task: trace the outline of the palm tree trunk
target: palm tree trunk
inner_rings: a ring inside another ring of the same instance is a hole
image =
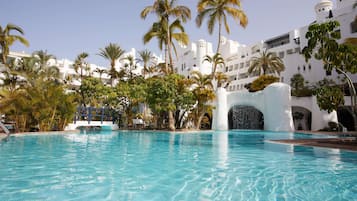
[[[167,23],[167,38],[166,40],[168,52],[169,59],[170,69],[171,72],[169,73],[173,73],[173,64],[172,57],[171,46],[172,45],[171,42],[170,36],[171,38],[170,31],[169,18],[168,16],[166,17]]]
[[[5,55],[4,50],[2,50],[2,61],[5,66],[7,66],[6,57],[6,53]]]
[[[203,118],[205,113],[201,113],[201,115],[200,113],[196,123],[196,129],[199,130],[200,130],[201,122]]]
[[[144,80],[146,78],[146,74],[147,68],[146,64],[144,64],[143,74]]]
[[[171,41],[169,41],[168,53],[169,55],[170,69],[170,73],[174,73],[173,61],[172,56],[171,45]]]
[[[56,113],[57,109],[56,111],[56,107],[55,107],[52,114],[51,119],[49,123],[49,126],[52,127]]]
[[[218,37],[218,41],[216,53],[219,53],[220,49],[221,36],[221,32],[222,24],[221,20],[219,20],[219,24]]]
[[[169,110],[168,112],[169,124],[169,130],[171,131],[175,131],[175,120],[173,115],[173,111]]]

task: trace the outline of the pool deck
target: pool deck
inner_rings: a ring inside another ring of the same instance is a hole
[[[291,144],[303,146],[317,147],[330,148],[340,149],[352,151],[357,151],[357,132],[330,132],[310,131],[296,131],[296,133],[301,133],[305,134],[318,135],[335,136],[339,138],[326,138],[320,137],[322,138],[306,139],[299,139],[277,140],[271,140],[271,142],[283,143],[287,144]]]

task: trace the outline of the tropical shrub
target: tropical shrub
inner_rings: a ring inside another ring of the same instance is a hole
[[[314,95],[316,95],[317,101],[318,104],[320,109],[328,111],[329,113],[333,111],[338,109],[339,106],[344,105],[344,94],[340,87],[336,86],[330,86],[326,85],[319,88],[314,91]]]
[[[279,82],[279,78],[271,75],[261,75],[251,83],[252,84],[248,86],[249,88],[248,87],[249,92],[254,92],[262,90],[269,85],[276,82]]]
[[[293,96],[299,97],[303,97],[312,96],[313,90],[312,91],[309,87],[305,86],[305,81],[304,77],[300,74],[299,73],[294,75],[293,76],[290,80],[291,92],[292,97]]]

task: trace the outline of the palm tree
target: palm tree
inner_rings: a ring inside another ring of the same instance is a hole
[[[80,70],[80,78],[82,82],[83,77],[84,77],[83,73],[84,69],[86,71],[90,70],[89,69],[88,63],[84,60],[89,56],[88,53],[84,52],[82,53],[80,53],[76,58],[73,65],[74,68],[76,73],[78,73],[78,70]]]
[[[55,59],[55,56],[47,53],[47,51],[40,50],[38,51],[33,52],[32,57],[38,66],[35,73],[42,76],[46,79],[55,81],[59,81],[60,75],[60,71],[58,67],[56,66],[48,66],[48,63],[50,59]]]
[[[44,50],[41,50],[33,52],[32,56],[37,58],[41,69],[47,67],[48,63],[50,59],[56,59],[54,55],[50,54],[47,53],[47,50],[43,51]]]
[[[216,70],[217,70],[217,66],[221,66],[223,65],[224,67],[225,63],[224,60],[221,55],[220,53],[216,53],[216,54],[211,57],[212,56],[206,55],[204,58],[203,62],[208,61],[206,62],[212,63],[212,70],[211,77],[212,79],[215,78]]]
[[[152,52],[146,49],[142,51],[139,51],[138,53],[140,58],[137,59],[137,61],[143,63],[143,75],[144,79],[146,77],[146,73],[149,72],[149,66],[152,66],[152,61],[154,58]]]
[[[29,46],[29,42],[24,38],[23,37],[18,35],[14,35],[9,32],[13,31],[11,30],[19,32],[22,35],[24,35],[24,32],[21,27],[17,26],[13,24],[6,24],[8,25],[4,28],[0,26],[0,43],[2,55],[2,63],[5,65],[7,65],[7,57],[10,51],[10,46],[16,41],[18,41],[26,46]]]
[[[198,71],[192,71],[190,80],[191,79],[193,86],[193,93],[195,97],[197,102],[196,106],[194,110],[194,123],[196,127],[196,129],[199,129],[201,124],[202,119],[207,112],[212,109],[212,105],[208,103],[213,100],[214,100],[215,96],[215,94],[213,90],[213,86],[211,76],[202,74]]]
[[[217,80],[217,86],[218,88],[223,86],[224,83],[226,83],[226,87],[229,83],[229,79],[227,75],[225,73],[221,72],[217,72],[215,76],[215,80]]]
[[[156,0],[153,5],[145,7],[142,11],[141,14],[141,18],[145,19],[149,13],[153,13],[157,15],[159,17],[159,21],[162,27],[162,30],[170,30],[170,17],[174,17],[176,21],[177,20],[182,20],[182,22],[188,21],[186,20],[191,18],[191,12],[189,8],[185,6],[179,5],[175,5],[176,1],[177,0]],[[170,35],[173,33],[169,31],[165,31],[166,37],[162,37],[163,40],[166,48],[165,51],[165,57],[166,65],[168,64],[167,60],[167,56],[168,54],[170,64],[172,69],[173,69],[172,53],[171,52],[172,40],[170,39],[174,38]]]
[[[271,52],[264,50],[261,54],[260,52],[260,57],[253,57],[251,63],[251,64],[248,70],[248,73],[261,75],[261,74],[265,75],[271,73],[276,73],[280,76],[280,72],[284,71],[285,67],[283,62],[280,57],[277,56]]]
[[[104,69],[96,68],[94,71],[94,72],[99,73],[100,79],[101,81],[102,79],[102,74],[108,72]]]
[[[158,40],[160,50],[162,50],[164,45],[166,49],[167,47],[166,41],[167,33],[168,32],[170,32],[170,37],[168,41],[170,42],[170,47],[172,47],[174,51],[176,56],[177,56],[176,49],[175,45],[172,43],[173,39],[182,44],[183,44],[187,45],[189,41],[188,36],[184,31],[184,29],[179,20],[175,20],[169,27],[169,30],[167,31],[166,26],[164,21],[160,21],[153,24],[151,29],[145,34],[143,39],[145,44],[151,40],[152,38],[156,37]],[[166,70],[164,70],[168,73],[170,72],[172,73],[174,69],[173,68],[173,63],[172,61],[171,50],[169,55],[170,61],[170,68],[169,70],[167,62],[165,62],[165,66]],[[178,32],[174,31],[178,30]],[[166,55],[167,51],[165,51]]]
[[[125,52],[119,45],[112,43],[111,43],[103,49],[100,49],[100,53],[98,55],[110,61],[110,65],[111,67],[108,73],[110,77],[111,86],[113,86],[113,80],[117,78],[118,78],[118,73],[115,68],[115,63]]]
[[[231,16],[235,21],[239,21],[241,26],[245,28],[248,22],[247,17],[244,12],[241,8],[240,0],[199,0],[197,7],[198,14],[196,18],[196,23],[198,27],[201,27],[204,18],[208,17],[208,22],[207,22],[209,34],[212,34],[215,26],[218,21],[218,37],[217,54],[220,49],[220,44],[222,24],[224,24],[226,32],[229,34],[230,30],[227,19],[228,16]]]
[[[126,71],[126,73],[129,74],[129,81],[132,81],[133,77],[133,70],[135,70],[137,66],[136,67],[135,58],[131,55],[129,55],[127,56],[121,60],[126,61],[124,67],[125,65]]]

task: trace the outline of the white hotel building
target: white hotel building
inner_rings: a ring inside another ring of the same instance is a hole
[[[290,84],[290,79],[293,75],[298,73],[302,74],[309,83],[314,83],[326,77],[336,80],[338,75],[334,71],[331,76],[326,74],[321,62],[311,58],[310,62],[305,62],[305,58],[300,53],[303,48],[308,44],[305,36],[309,25],[292,30],[275,37],[260,41],[251,45],[243,45],[238,42],[221,37],[221,48],[220,52],[226,63],[225,68],[220,70],[228,75],[231,82],[228,91],[236,91],[245,90],[244,85],[251,82],[258,77],[249,75],[247,71],[252,57],[259,57],[259,53],[265,50],[276,53],[283,61],[285,66],[285,71],[281,73],[280,78],[282,82]],[[357,24],[352,24],[357,14],[357,7],[353,8],[353,4],[357,3],[357,0],[337,0],[336,8],[333,8],[333,3],[329,0],[322,0],[315,6],[316,18],[316,22],[319,23],[329,20],[336,20],[341,23],[340,27],[342,42],[345,38],[352,37],[357,37]],[[213,56],[212,44],[202,39],[185,47],[181,46],[178,50],[178,58],[176,63],[177,71],[181,75],[189,76],[190,72],[194,70],[198,70],[205,73],[211,73],[211,64],[203,61],[205,55]],[[353,80],[357,82],[357,75],[353,75]],[[334,16],[331,19],[330,15]]]
[[[300,54],[302,49],[307,45],[307,41],[305,37],[309,25],[292,30],[275,37],[263,40],[251,45],[244,45],[234,41],[222,37],[220,42],[221,48],[220,52],[225,61],[225,67],[218,69],[228,75],[230,83],[226,91],[235,92],[244,92],[248,90],[244,88],[244,85],[250,83],[258,77],[249,74],[248,71],[252,57],[259,57],[259,53],[265,50],[272,52],[279,56],[283,61],[286,69],[280,75],[280,81],[290,85],[290,80],[294,74],[300,73],[304,78],[311,85],[325,78],[332,79],[338,83],[340,78],[344,77],[338,74],[334,71],[330,75],[326,73],[321,62],[313,58],[307,62],[302,54]],[[336,20],[340,22],[341,42],[350,37],[357,37],[357,25],[354,21],[357,14],[357,0],[336,0],[336,6],[334,7],[332,1],[328,0],[322,0],[315,5],[316,19],[313,23],[321,23],[330,20]],[[177,48],[178,54],[178,58],[176,62],[176,69],[178,73],[186,76],[190,75],[191,71],[198,70],[204,73],[211,73],[211,64],[203,61],[205,55],[214,55],[211,43],[201,39],[188,45]],[[321,119],[325,114],[321,114],[314,98],[297,98],[293,97],[292,104],[300,107],[295,107],[295,111],[302,107],[311,111],[313,118]],[[317,130],[326,126],[326,123],[314,123],[313,121],[311,126],[305,124],[299,125],[300,129],[308,129]],[[355,84],[357,81],[357,74],[349,75]],[[345,105],[350,104],[350,98],[345,97]],[[298,122],[294,122],[297,129]]]
[[[79,72],[76,72],[73,65],[74,61],[67,59],[59,59],[50,59],[48,62],[48,66],[54,66],[58,67],[60,74],[60,78],[64,80],[69,76],[78,75]],[[136,51],[133,47],[131,50],[124,53],[121,59],[117,60],[115,67],[118,72],[128,64],[128,60],[122,59],[128,56],[132,56],[134,58],[136,67],[133,71],[133,74],[140,75],[142,72],[143,67],[140,62],[136,62],[137,57]],[[88,66],[88,70],[83,70],[84,75],[90,75],[94,77],[101,78],[106,84],[110,85],[110,76],[106,72],[101,75],[97,70],[104,70],[108,71],[110,69],[107,67],[99,66],[95,64],[86,63]],[[30,57],[31,55],[26,53],[18,52],[10,52],[9,57],[16,59],[20,59],[24,57]],[[158,56],[157,57],[154,53],[152,62],[156,64],[163,62],[162,58]],[[80,86],[80,83],[77,79],[72,80],[73,87]],[[108,65],[109,67],[109,60]]]

